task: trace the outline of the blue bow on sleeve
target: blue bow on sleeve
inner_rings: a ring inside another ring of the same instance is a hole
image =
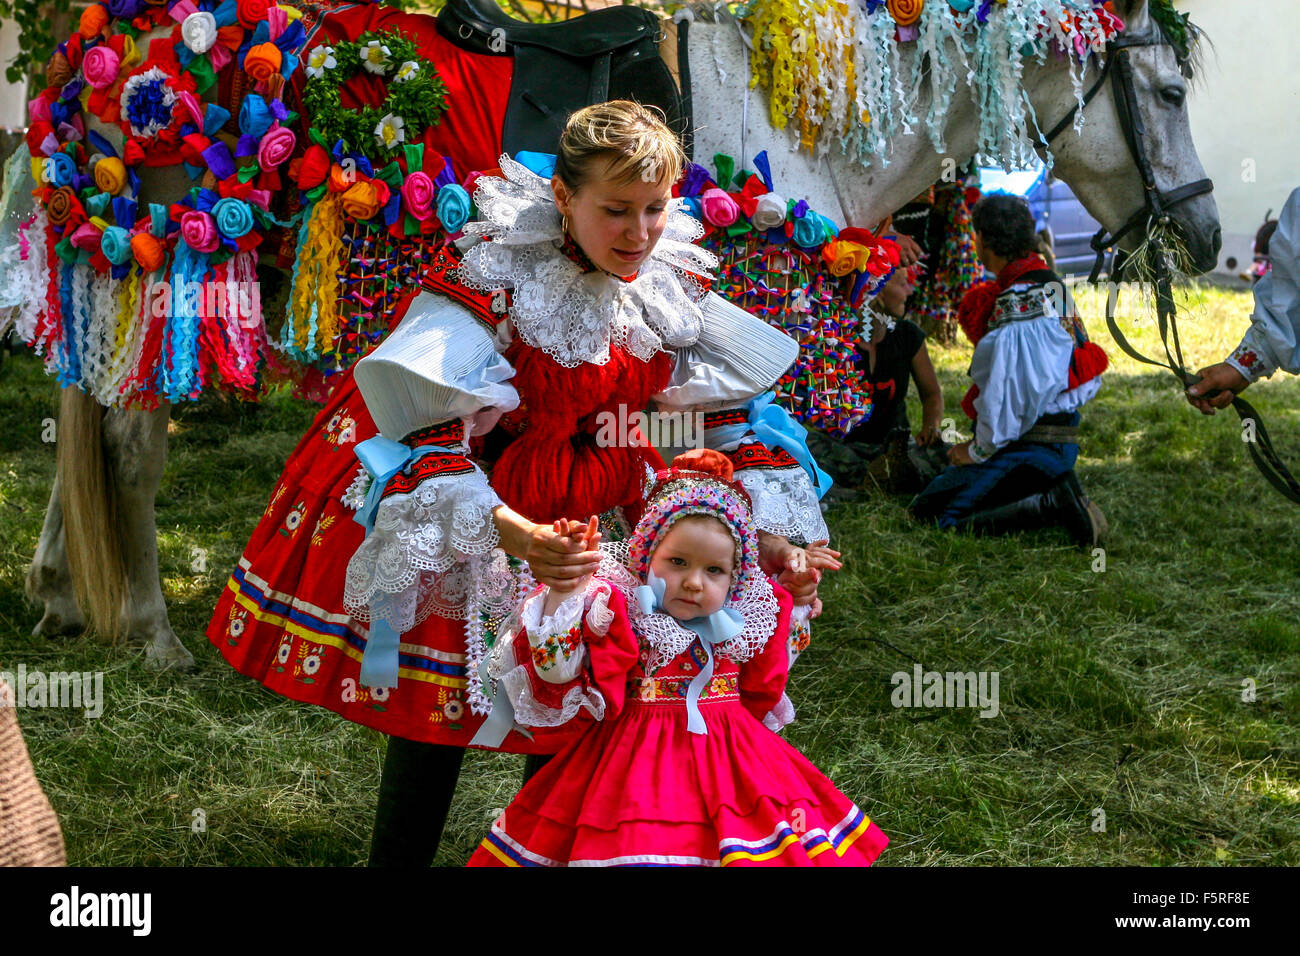
[[[706,655],[706,663],[688,686],[686,701],[689,732],[699,734],[707,734],[707,728],[699,707],[699,698],[713,675],[715,664],[713,652],[714,646],[724,643],[739,634],[744,626],[744,617],[736,610],[724,607],[710,615],[677,622],[697,635]],[[643,614],[662,613],[662,604],[666,588],[665,582],[650,571],[646,584],[636,588],[634,595]]]
[[[793,457],[808,474],[816,489],[819,499],[825,495],[833,483],[832,478],[819,467],[808,447],[806,429],[783,407],[774,402],[774,393],[769,391],[756,397],[749,403],[749,425],[757,438],[770,448],[778,447],[783,448]]]

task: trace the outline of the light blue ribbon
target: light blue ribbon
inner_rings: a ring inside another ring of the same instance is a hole
[[[524,727],[515,723],[515,713],[512,703],[499,683],[492,696],[490,712],[470,742],[470,746],[479,746],[498,749],[512,729],[531,740],[533,735]],[[477,676],[485,690],[491,687],[491,679],[488,673],[488,661],[486,655],[479,667]]]
[[[769,391],[754,398],[749,405],[749,417],[750,427],[760,441],[769,448],[783,447],[808,474],[817,491],[820,500],[832,486],[832,478],[819,467],[808,447],[806,429],[783,407],[774,402],[774,393]]]
[[[354,520],[365,527],[368,535],[373,529],[375,515],[388,481],[410,461],[430,452],[458,454],[455,450],[440,446],[429,445],[413,448],[379,435],[356,445],[355,453],[372,478],[364,503],[354,516]],[[396,688],[398,680],[400,634],[372,608],[372,617],[361,662],[360,684],[370,687]]]
[[[372,530],[377,509],[388,481],[410,462],[430,452],[461,455],[461,450],[435,445],[425,445],[412,448],[380,434],[356,445],[355,454],[372,478],[364,503],[354,515],[354,520],[365,527],[368,534]]]
[[[724,607],[710,615],[677,622],[698,636],[706,655],[706,663],[688,686],[686,701],[688,720],[688,732],[707,735],[707,728],[699,707],[699,698],[711,679],[714,669],[713,647],[729,640],[741,632],[745,618],[736,610]],[[646,584],[636,588],[634,595],[643,614],[662,613],[662,603],[666,588],[665,582],[650,571]]]

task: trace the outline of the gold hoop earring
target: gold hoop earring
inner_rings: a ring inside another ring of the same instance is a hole
[[[562,215],[562,227],[563,233],[567,235],[569,232],[569,220],[567,215]]]

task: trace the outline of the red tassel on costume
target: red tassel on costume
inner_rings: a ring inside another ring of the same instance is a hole
[[[978,385],[972,384],[968,389],[961,401],[960,406],[964,412],[972,422],[976,420],[977,414],[974,404],[975,399],[979,393]]]
[[[1102,374],[1108,366],[1108,356],[1096,343],[1089,341],[1074,349],[1068,374],[1068,387],[1072,389]]]

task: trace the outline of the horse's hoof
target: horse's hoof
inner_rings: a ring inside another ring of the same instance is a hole
[[[54,611],[47,610],[32,632],[32,636],[51,638],[74,637],[84,632],[85,628],[84,621],[79,618],[66,617]]]
[[[171,641],[161,647],[156,643],[152,643],[148,646],[146,654],[146,663],[152,669],[161,671],[172,670],[187,672],[195,670],[197,666],[194,657],[174,636]]]

